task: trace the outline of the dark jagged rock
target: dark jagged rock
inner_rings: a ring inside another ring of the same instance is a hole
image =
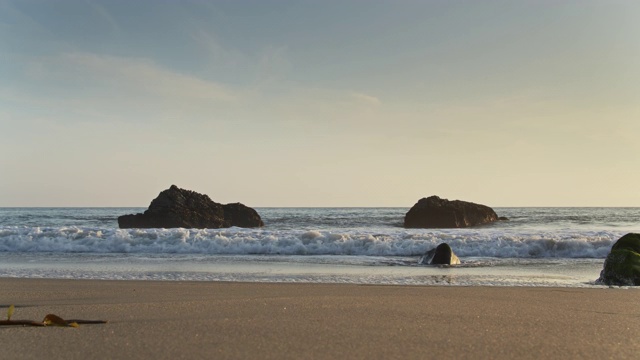
[[[264,226],[264,225],[259,215],[255,210],[240,203],[233,203],[229,204],[223,205],[223,209],[225,221],[227,224],[227,226],[234,226],[247,228],[258,227]]]
[[[460,260],[453,252],[452,248],[446,243],[442,243],[435,248],[428,251],[423,255],[418,264],[429,265],[453,265],[460,264]]]
[[[494,210],[489,207],[482,205],[458,200],[450,201],[446,199],[442,199],[437,196],[429,196],[431,197],[421,199],[409,210],[405,216],[404,223],[404,228],[457,228],[466,227],[490,223],[498,220],[498,217]]]
[[[620,238],[612,247],[611,251],[605,260],[604,265],[597,283],[609,285],[628,286],[640,286],[640,234],[636,233],[629,233]]]
[[[162,191],[151,203],[149,207],[144,213],[125,215],[118,217],[119,228],[221,228],[234,226],[243,227],[260,227],[264,225],[258,213],[253,209],[242,204],[238,203],[224,205],[214,202],[206,195],[189,190],[181,189],[173,184],[169,189]]]

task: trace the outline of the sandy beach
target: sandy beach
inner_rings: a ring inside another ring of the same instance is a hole
[[[364,285],[185,282],[51,280],[2,278],[0,282],[1,317],[5,317],[7,305],[14,304],[16,309],[13,319],[41,320],[49,312],[65,318],[109,320],[105,325],[82,325],[78,328],[0,326],[0,340],[5,359],[39,359],[43,356],[68,359],[127,358],[249,358],[270,359],[293,358],[402,358],[471,357],[480,359],[547,358],[615,359],[635,358],[640,351],[640,292],[636,289],[592,289],[477,287],[369,286]]]

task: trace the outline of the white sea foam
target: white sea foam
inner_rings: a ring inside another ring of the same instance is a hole
[[[257,254],[304,255],[418,256],[442,242],[449,243],[457,255],[463,257],[530,258],[605,258],[613,243],[625,233],[612,231],[580,231],[576,230],[534,231],[511,229],[463,229],[441,230],[412,230],[387,228],[383,229],[331,231],[317,230],[280,230],[231,228],[227,229],[124,229],[68,227],[26,227],[4,226],[0,228],[0,252],[128,253],[171,254],[204,254],[237,255]]]

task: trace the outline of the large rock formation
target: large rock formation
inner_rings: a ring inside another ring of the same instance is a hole
[[[260,227],[264,225],[258,213],[253,209],[242,204],[238,203],[223,205],[212,201],[207,195],[201,194],[172,185],[169,189],[162,191],[151,203],[149,207],[144,213],[125,215],[118,217],[119,228],[222,228],[234,226],[243,227]]]
[[[426,265],[456,265],[461,263],[459,259],[453,252],[452,248],[446,243],[440,243],[437,247],[426,252],[422,257],[419,262],[419,264]]]
[[[613,246],[604,263],[603,269],[597,282],[603,284],[609,285],[630,286],[640,286],[640,234],[636,233],[629,233],[620,238]]]
[[[431,196],[429,197],[420,199],[405,215],[404,228],[458,228],[479,225],[493,222],[499,220],[497,215],[494,210],[489,207],[482,205],[458,200],[450,201],[446,199],[442,199],[437,196]]]

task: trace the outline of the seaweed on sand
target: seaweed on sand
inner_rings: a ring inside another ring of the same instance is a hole
[[[103,324],[108,322],[104,320],[87,320],[73,319],[65,320],[58,316],[54,314],[47,314],[41,322],[30,320],[10,320],[15,311],[15,305],[10,305],[7,312],[7,320],[0,320],[0,326],[14,325],[29,326],[54,326],[73,327],[77,327],[81,324]]]

